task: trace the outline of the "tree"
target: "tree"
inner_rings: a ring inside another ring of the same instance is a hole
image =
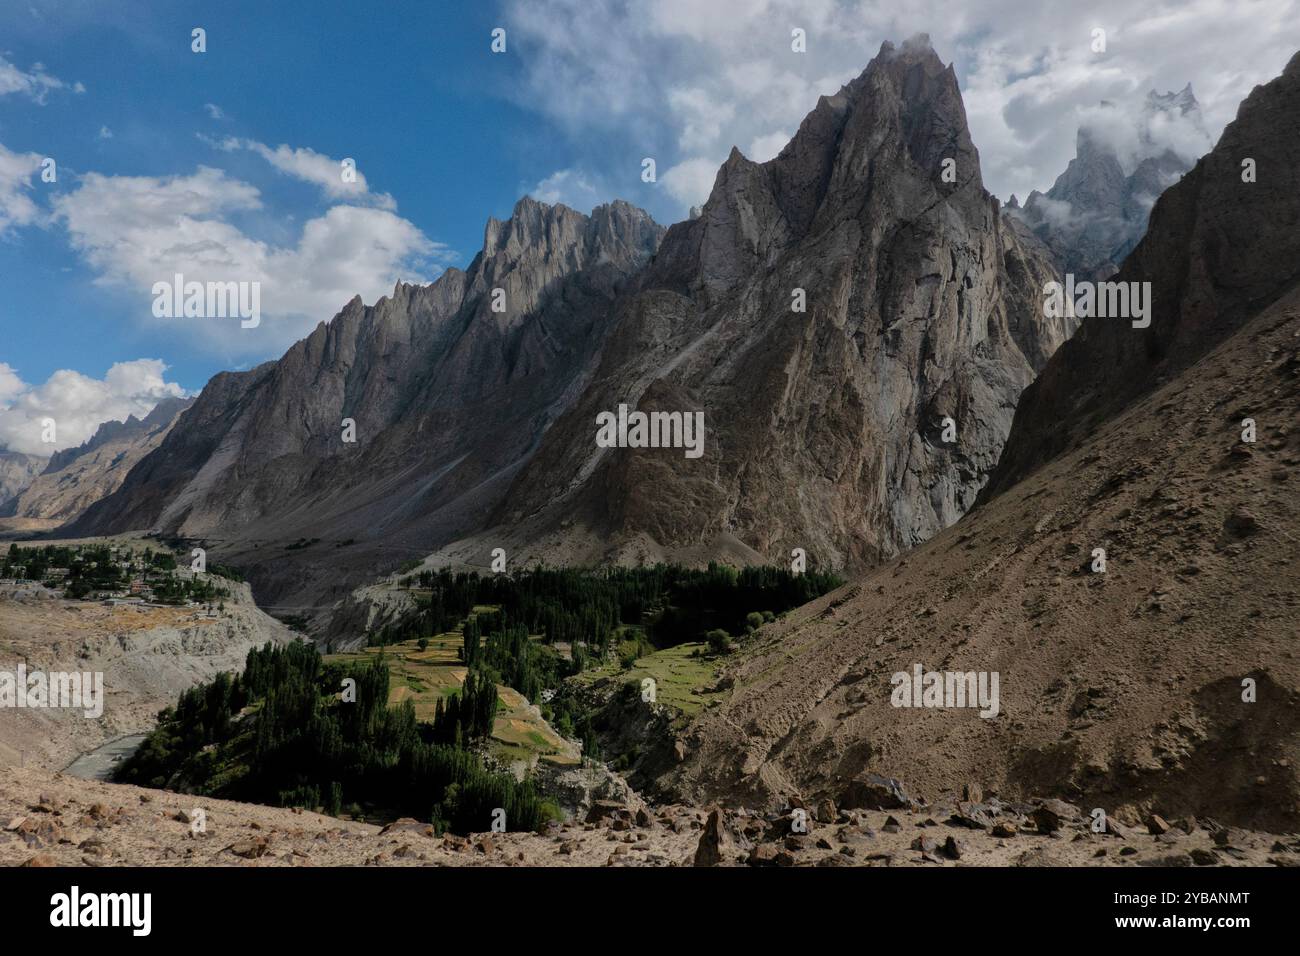
[[[713,629],[705,635],[707,641],[710,648],[714,653],[721,654],[726,654],[730,652],[732,648],[731,639],[730,635],[724,630],[720,629]]]

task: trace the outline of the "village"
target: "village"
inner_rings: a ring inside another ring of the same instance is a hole
[[[180,607],[203,608],[207,615],[214,616],[224,610],[224,600],[231,595],[221,575],[179,566],[175,555],[167,550],[110,544],[25,546],[13,544],[0,561],[0,586],[37,586],[61,593],[65,599],[102,602],[108,606],[131,605],[146,607]]]

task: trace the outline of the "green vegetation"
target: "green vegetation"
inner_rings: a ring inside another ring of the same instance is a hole
[[[224,675],[183,693],[176,706],[160,712],[158,726],[115,776],[118,781],[156,787],[171,786],[202,795],[292,806],[322,807],[336,814],[347,800],[380,819],[404,814],[429,819],[435,826],[464,832],[487,829],[494,808],[505,808],[507,827],[517,830],[536,829],[551,812],[528,783],[487,771],[477,755],[464,747],[437,741],[437,726],[420,725],[410,702],[389,707],[389,669],[381,659],[359,666],[326,663],[311,645],[296,643],[250,650],[242,676]],[[482,707],[497,705],[494,687],[489,695],[479,686],[463,708],[472,718],[463,725],[472,737]],[[347,691],[346,678],[355,681],[354,694]]]
[[[642,649],[669,647],[698,639],[709,629],[721,629],[732,635],[741,635],[791,608],[804,604],[844,583],[834,574],[814,571],[800,574],[776,567],[733,567],[711,563],[705,570],[662,564],[642,568],[610,568],[601,570],[534,568],[512,575],[480,575],[476,572],[426,571],[408,578],[420,608],[371,636],[370,644],[381,645],[443,633],[457,628],[477,606],[499,608],[501,628],[522,627],[525,634],[538,634],[546,644],[568,644],[581,671],[584,658],[595,658],[598,664],[628,639],[640,642]],[[484,634],[492,633],[496,623],[481,627]]]
[[[686,717],[693,716],[710,703],[725,696],[721,691],[704,690],[716,680],[719,661],[710,655],[707,645],[697,642],[690,642],[642,656],[630,669],[620,669],[611,664],[586,671],[572,680],[579,684],[594,684],[608,679],[619,681],[624,692],[641,696],[643,679],[650,678],[655,682],[656,702],[674,708]]]
[[[303,643],[251,651],[243,676],[221,678],[183,694],[176,707],[161,712],[157,729],[118,773],[119,781],[180,788],[219,797],[322,808],[335,813],[352,806],[370,817],[417,816],[456,830],[484,829],[495,807],[505,807],[511,829],[533,829],[551,812],[530,784],[485,768],[482,753],[510,762],[537,757],[563,763],[600,756],[592,704],[583,694],[557,693],[568,680],[615,680],[620,693],[637,694],[644,677],[655,679],[657,700],[688,716],[722,695],[712,687],[720,657],[740,637],[842,583],[830,573],[794,574],[783,569],[658,566],[634,569],[531,569],[511,576],[425,571],[407,578],[415,607],[371,636],[364,651],[323,657]],[[338,694],[347,678],[357,681],[355,702]],[[625,767],[636,754],[618,754]],[[583,741],[581,755],[570,741]]]

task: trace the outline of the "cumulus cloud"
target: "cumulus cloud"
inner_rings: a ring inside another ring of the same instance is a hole
[[[674,165],[663,173],[660,179],[665,189],[685,207],[700,205],[708,198],[717,175],[719,163],[711,159],[695,157]]]
[[[100,424],[112,420],[123,421],[130,414],[142,419],[165,397],[185,397],[186,393],[178,384],[165,381],[166,364],[156,359],[140,359],[113,365],[101,380],[70,370],[56,370],[43,384],[26,384],[15,369],[0,361],[0,448],[33,455],[47,456],[56,451],[77,446],[92,437]],[[46,419],[54,420],[54,443],[43,442]]]
[[[353,161],[350,167],[345,167],[344,160],[337,160],[306,147],[294,148],[284,144],[274,148],[253,140],[230,137],[214,145],[225,151],[248,150],[260,156],[282,173],[319,187],[328,199],[370,204],[391,210],[397,207],[390,194],[370,192],[367,180]]]
[[[746,154],[748,158],[756,162],[763,163],[777,156],[792,137],[791,133],[780,131],[760,136],[753,140]]]
[[[0,237],[13,228],[32,224],[42,220],[42,213],[32,197],[32,180],[42,164],[42,157],[34,153],[14,153],[0,143]]]
[[[263,322],[257,329],[245,329],[234,319],[151,319],[175,330],[191,334],[227,355],[266,353],[291,343],[358,294],[369,302],[390,291],[398,280],[424,282],[448,253],[445,247],[429,240],[417,226],[386,209],[340,204],[305,222],[297,239],[277,245],[252,236],[239,222],[263,209],[259,190],[214,168],[201,166],[194,174],[163,177],[84,175],[76,188],[54,199],[54,216],[66,227],[72,245],[99,274],[98,283],[120,287],[139,299],[142,315],[151,315],[152,285],[181,273],[187,282],[259,282]]]
[[[12,94],[23,95],[37,103],[44,104],[50,92],[67,88],[76,93],[84,92],[84,86],[80,83],[69,84],[48,73],[42,64],[36,63],[27,71],[22,70],[4,57],[0,55],[0,96]]]
[[[225,114],[221,107],[212,103],[205,103],[204,108],[213,120],[220,120],[224,118]]]
[[[1276,76],[1293,52],[1298,0],[1255,0],[1247,11],[1231,0],[1158,0],[1137,6],[1125,0],[1097,0],[1086,5],[1038,4],[1015,0],[971,4],[950,0],[918,0],[901,5],[887,0],[752,0],[727,4],[702,4],[695,0],[665,0],[649,5],[623,0],[508,0],[506,22],[529,53],[516,95],[569,131],[585,167],[604,174],[612,192],[628,193],[626,154],[600,151],[604,142],[632,143],[641,155],[655,155],[661,168],[683,166],[671,195],[684,207],[698,200],[698,189],[685,187],[691,159],[720,164],[734,144],[760,157],[774,149],[776,131],[794,130],[820,94],[830,94],[859,73],[886,39],[896,42],[926,31],[943,60],[955,62],[986,186],[999,196],[1047,189],[1073,156],[1077,129],[1100,101],[1139,102],[1149,89],[1178,90],[1190,81],[1202,104],[1208,136],[1214,140],[1251,88]],[[806,31],[807,53],[791,51],[791,30]],[[1094,53],[1092,30],[1106,29],[1107,50]],[[1189,139],[1180,148],[1199,148]]]

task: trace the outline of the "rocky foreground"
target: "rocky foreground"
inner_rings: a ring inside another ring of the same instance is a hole
[[[971,792],[971,800],[940,801],[928,807],[839,810],[829,800],[808,809],[796,807],[766,814],[677,805],[654,807],[597,802],[585,821],[549,825],[545,832],[437,836],[428,825],[407,819],[382,827],[304,812],[77,779],[39,769],[0,769],[0,865],[11,866],[853,866],[1288,866],[1300,864],[1300,835],[1277,836],[1225,827],[1207,819],[1107,821],[1108,832],[1093,833],[1091,819],[1075,806],[1055,799],[1012,804]],[[203,832],[195,832],[198,809],[203,810]],[[803,821],[808,832],[792,832]]]

